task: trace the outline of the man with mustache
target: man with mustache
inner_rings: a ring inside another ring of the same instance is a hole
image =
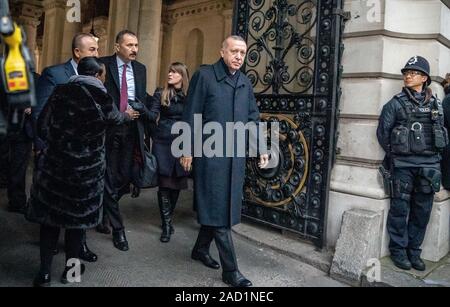
[[[119,201],[123,195],[130,193],[130,185],[132,178],[132,170],[137,152],[143,158],[144,146],[144,136],[145,132],[143,120],[144,115],[136,120],[122,125],[109,128],[107,132],[106,143],[106,150],[107,170],[106,174],[104,202],[105,217],[109,219],[113,232],[113,242],[115,247],[122,251],[129,251],[129,246],[125,234],[125,230],[122,217],[119,208]],[[146,88],[146,67],[136,60],[139,48],[138,38],[132,31],[124,30],[117,34],[114,55],[102,58],[107,70],[105,86],[108,92],[113,98],[119,110],[123,112],[130,108],[140,111],[141,116],[146,109],[144,105],[148,96]],[[109,228],[105,226],[97,230],[105,233],[109,232]]]

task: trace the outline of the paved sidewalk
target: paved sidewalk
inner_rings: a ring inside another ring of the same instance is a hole
[[[160,221],[155,190],[148,190],[138,199],[125,198],[121,205],[127,228],[127,235],[130,245],[130,252],[121,252],[113,247],[111,237],[100,234],[93,231],[88,231],[88,246],[99,255],[99,262],[87,265],[87,270],[82,284],[71,286],[108,287],[152,287],[157,286],[180,287],[223,287],[220,271],[211,270],[190,259],[190,252],[196,238],[198,227],[192,209],[192,192],[183,192],[180,198],[180,206],[176,209],[175,220],[176,233],[169,244],[159,243]],[[340,287],[345,285],[330,278],[322,271],[270,248],[262,246],[235,234],[234,237],[240,269],[257,287],[300,287],[307,286]],[[30,286],[39,266],[39,250],[38,246],[39,226],[29,223],[21,216],[5,212],[6,203],[5,190],[0,190],[0,286]],[[63,286],[58,282],[64,266],[64,257],[61,252],[54,260],[53,271],[53,287]],[[214,243],[211,250],[214,258],[219,259]]]

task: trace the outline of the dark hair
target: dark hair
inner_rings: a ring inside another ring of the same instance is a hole
[[[169,67],[169,72],[174,72],[179,73],[182,77],[182,90],[185,95],[186,95],[188,90],[189,84],[189,72],[187,67],[185,64],[178,62],[173,62]],[[170,106],[172,97],[176,96],[176,92],[174,87],[168,84],[168,81],[166,81],[161,97],[161,105],[168,107]]]
[[[81,43],[83,39],[88,37],[91,38],[95,38],[90,34],[83,33],[79,33],[75,35],[72,40],[72,53],[74,57],[75,55],[75,49],[79,48],[81,47]]]
[[[78,64],[77,70],[79,74],[80,75],[91,76],[102,75],[105,69],[104,65],[98,58],[94,57],[83,57]]]
[[[123,38],[126,35],[130,35],[136,37],[138,36],[133,32],[129,30],[123,30],[119,32],[116,37],[116,43],[120,43],[120,42]]]
[[[444,91],[446,95],[450,94],[450,73],[447,73],[444,80],[441,83],[441,84],[444,88]]]

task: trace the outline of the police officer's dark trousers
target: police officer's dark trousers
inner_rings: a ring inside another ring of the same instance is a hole
[[[410,256],[420,256],[421,252],[421,246],[425,236],[426,230],[431,214],[434,196],[434,192],[429,181],[423,177],[421,167],[413,168],[394,168],[394,196],[391,201],[391,206],[388,217],[387,227],[390,237],[390,251],[393,256],[406,256],[405,252]]]

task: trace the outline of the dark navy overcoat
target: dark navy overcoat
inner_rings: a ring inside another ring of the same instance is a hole
[[[226,131],[226,124],[240,122],[245,124],[251,121],[258,122],[260,117],[250,80],[242,73],[239,73],[237,81],[231,80],[226,71],[222,60],[213,65],[204,65],[195,73],[191,81],[182,120],[188,122],[193,132],[194,126],[194,114],[202,114],[202,127],[209,123],[216,122]],[[245,177],[246,158],[228,157],[194,157],[193,167],[194,189],[194,206],[197,212],[198,222],[202,225],[220,227],[230,227],[240,223],[244,181]],[[203,135],[203,141],[207,140],[212,135]],[[224,151],[227,146],[223,145]]]

